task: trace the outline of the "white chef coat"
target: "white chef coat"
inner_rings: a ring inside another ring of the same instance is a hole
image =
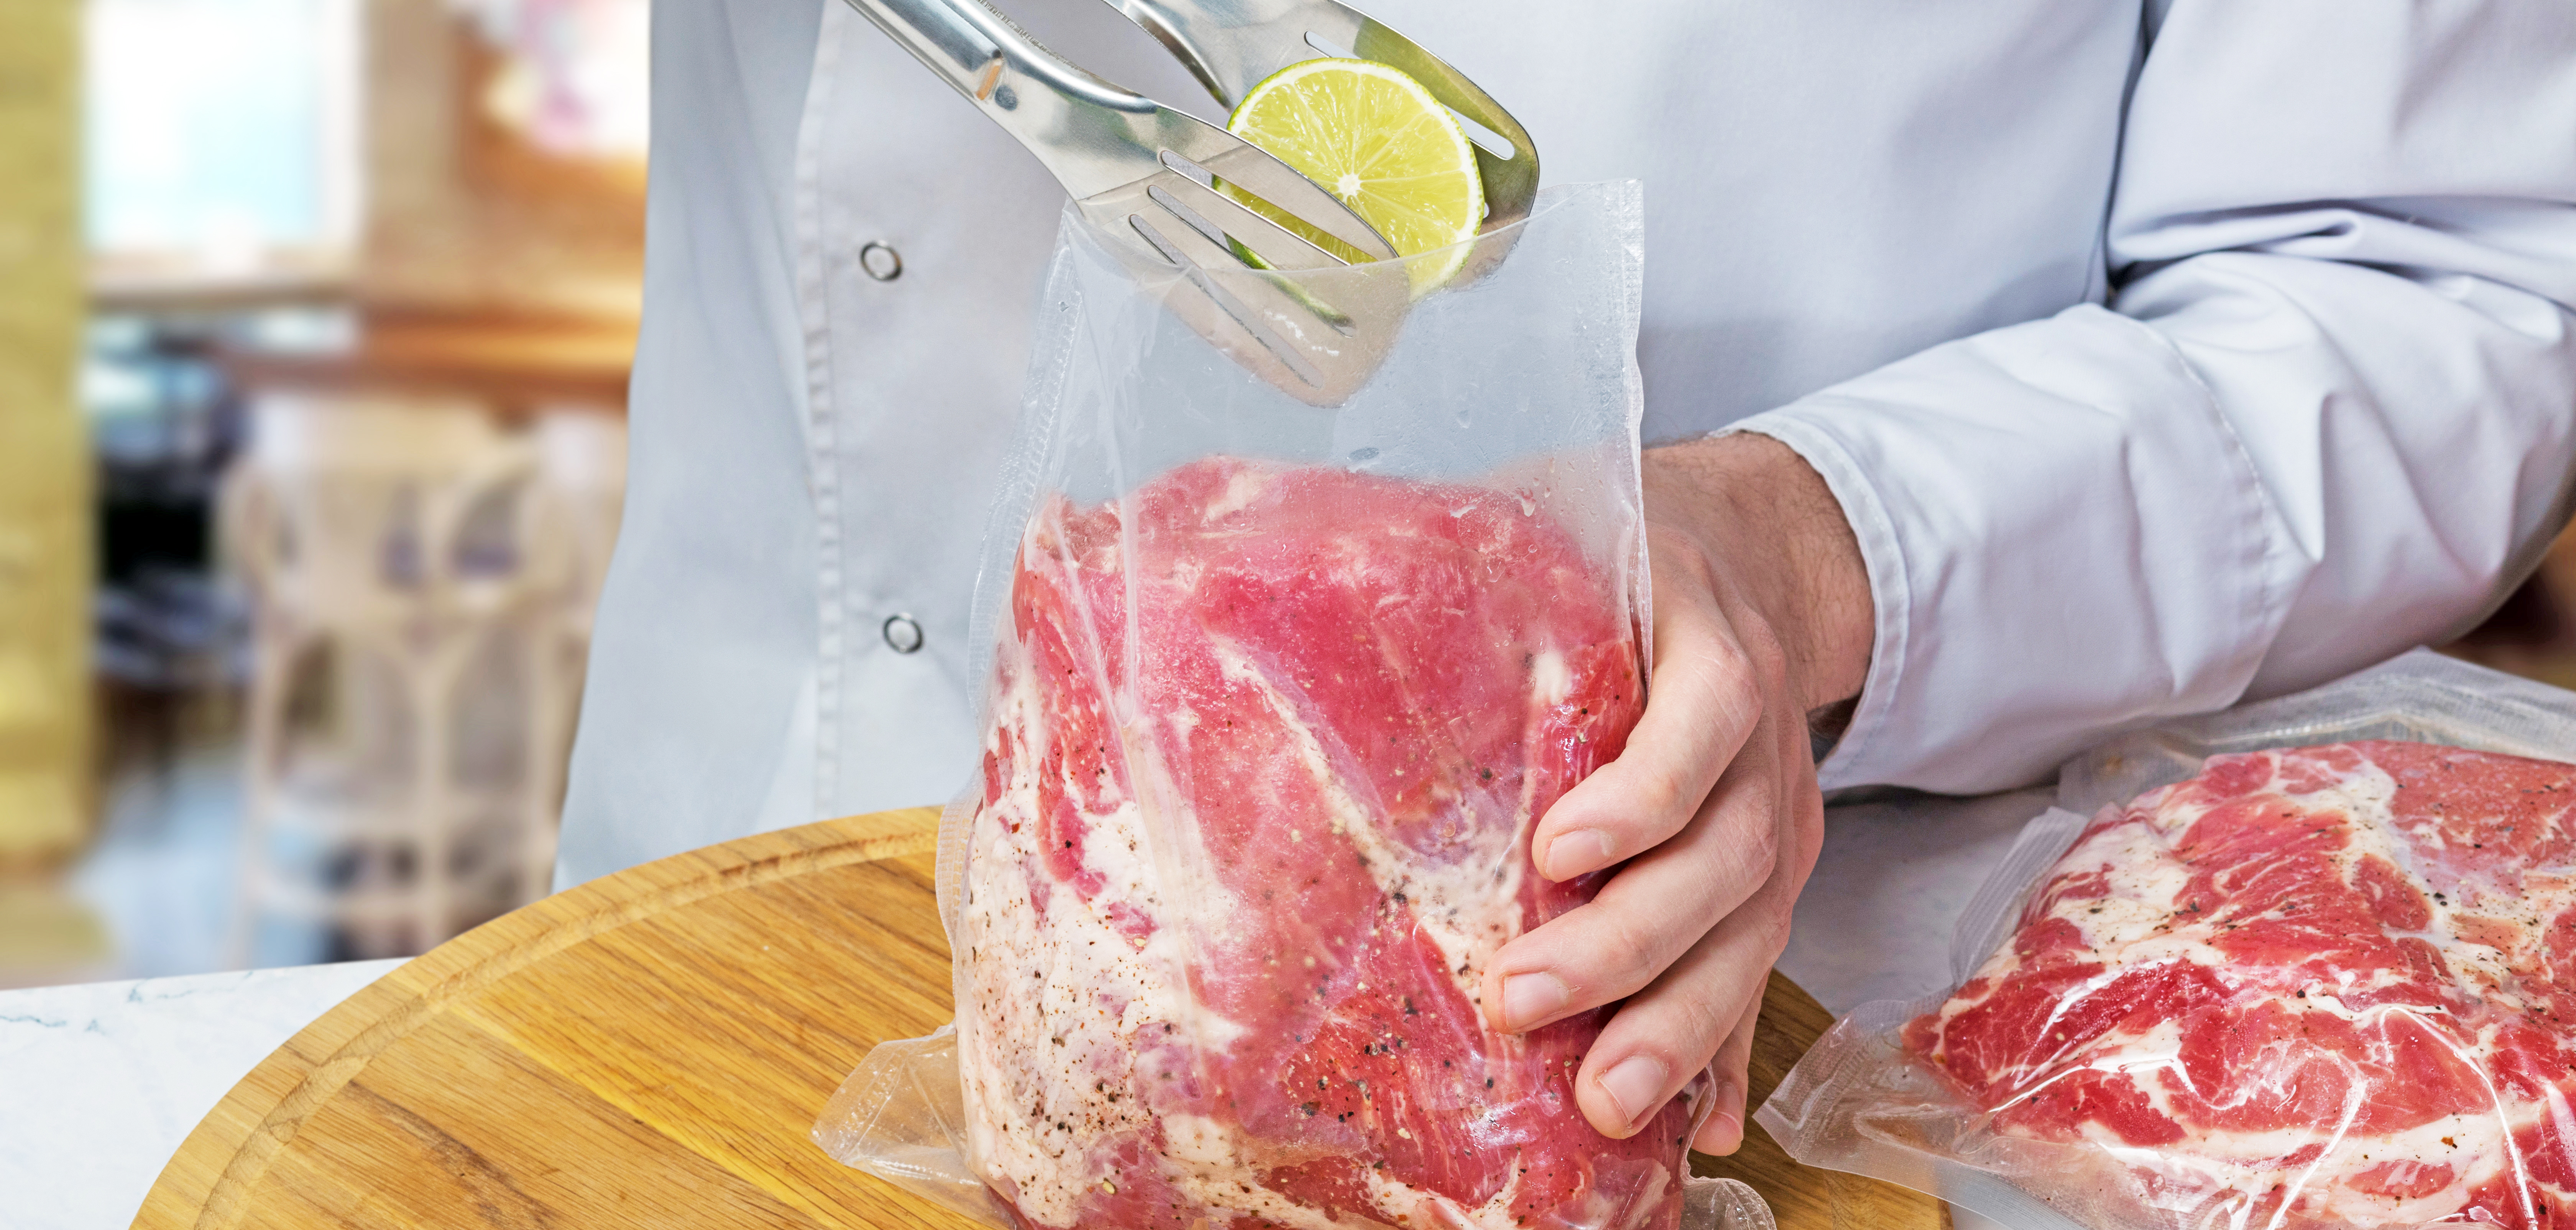
[[[1824,474],[1857,532],[1876,602],[1875,654],[1856,715],[1822,772],[1827,787],[1883,782],[1965,793],[2025,783],[2110,730],[2312,684],[2468,626],[2525,572],[2567,511],[2576,434],[2576,4],[2555,0],[1647,0],[1618,4],[1368,0],[1371,13],[1450,59],[1525,122],[1550,183],[1636,177],[1646,183],[1648,282],[1641,351],[1650,442],[1737,426],[1786,441]],[[1063,195],[1029,156],[838,0],[667,0],[656,4],[645,310],[633,383],[630,500],[603,602],[565,811],[565,882],[700,844],[821,817],[945,799],[969,780],[977,755],[965,628],[994,469],[1012,428],[1033,300]],[[1205,115],[1214,107],[1152,41],[1094,0],[1007,0],[1044,42],[1103,75]]]

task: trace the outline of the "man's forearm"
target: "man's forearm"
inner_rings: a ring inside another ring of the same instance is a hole
[[[1751,592],[1746,597],[1766,612],[1789,660],[1791,677],[1803,681],[1799,703],[1810,712],[1838,706],[1858,695],[1866,678],[1874,632],[1874,605],[1859,544],[1826,482],[1792,449],[1766,436],[1739,434],[1648,449],[1644,455],[1643,476],[1649,523],[1727,567]]]

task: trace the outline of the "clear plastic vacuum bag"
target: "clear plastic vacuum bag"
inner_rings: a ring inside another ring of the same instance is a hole
[[[2127,736],[2064,767],[2058,807],[2036,820],[1961,919],[1952,993],[1923,1002],[1865,1004],[1823,1038],[1756,1115],[1799,1161],[1881,1177],[1937,1194],[2019,1230],[2366,1230],[2486,1225],[2535,1229],[2576,1225],[2576,764],[2576,695],[2422,652],[2309,692]]]
[[[1017,458],[991,529],[979,605],[989,659],[982,777],[946,814],[939,875],[960,1013],[953,1032],[878,1047],[824,1113],[816,1138],[837,1157],[995,1223],[1058,1227],[1348,1226],[1653,1227],[1769,1224],[1749,1191],[1688,1180],[1685,1149],[1698,1099],[1679,1101],[1633,1139],[1602,1138],[1576,1110],[1571,1080],[1605,1017],[1597,1012],[1514,1038],[1486,1031],[1476,1005],[1486,960],[1510,938],[1590,898],[1598,877],[1551,885],[1528,862],[1529,829],[1563,791],[1617,754],[1642,708],[1648,616],[1637,453],[1640,190],[1613,183],[1546,192],[1496,267],[1421,298],[1377,375],[1337,410],[1316,410],[1261,382],[1160,309],[1178,285],[1069,215],[1050,275]],[[1375,269],[1298,276],[1318,298]]]

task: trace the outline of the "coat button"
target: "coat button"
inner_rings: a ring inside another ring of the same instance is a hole
[[[882,634],[889,647],[899,654],[913,654],[923,647],[925,637],[923,630],[916,620],[905,614],[897,614],[887,619],[882,626]]]
[[[892,246],[880,241],[870,241],[859,250],[859,262],[862,269],[869,277],[881,282],[890,282],[900,277],[903,271],[903,263],[899,253]]]

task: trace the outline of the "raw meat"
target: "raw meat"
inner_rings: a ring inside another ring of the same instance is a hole
[[[1532,820],[1581,776],[1616,756],[1641,709],[1640,648],[1621,580],[1593,563],[1533,495],[1214,458],[1182,467],[1109,506],[1045,505],[1024,534],[996,667],[982,801],[970,827],[960,1048],[973,1164],[1026,1221],[1047,1227],[1672,1226],[1678,1217],[1687,1118],[1678,1105],[1625,1142],[1599,1137],[1574,1108],[1570,1080],[1603,1018],[1594,1013],[1515,1038],[1485,1032],[1474,1003],[1485,960],[1510,937],[1589,898],[1592,880],[1552,885],[1530,870],[1524,847]]]
[[[2576,766],[2415,743],[2358,742],[2212,758],[2197,778],[2151,792],[2096,819],[2033,895],[2016,934],[1946,1004],[1909,1024],[1903,1039],[2012,1137],[2098,1143],[2172,1225],[2388,1227],[2467,1222],[2529,1228],[2576,1225],[2576,1126],[2568,1096],[2576,1086],[2576,825]]]

